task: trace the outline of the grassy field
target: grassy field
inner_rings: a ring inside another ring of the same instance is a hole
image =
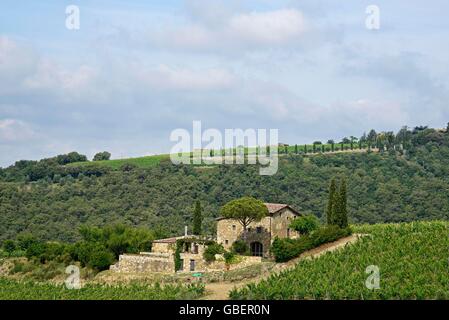
[[[354,228],[355,232],[369,234],[358,242],[336,253],[329,253],[313,260],[305,260],[299,263],[295,269],[272,276],[256,285],[251,284],[239,290],[234,290],[229,294],[232,299],[366,299],[449,299],[449,275],[448,271],[449,243],[449,222],[414,222],[407,224],[390,224],[366,226],[358,226]],[[369,290],[364,284],[370,274],[365,273],[366,268],[371,265],[378,266],[380,271],[380,289]]]
[[[119,159],[103,161],[94,161],[79,162],[68,164],[68,166],[77,166],[98,165],[110,167],[114,170],[120,169],[123,165],[128,164],[134,165],[140,168],[147,168],[159,165],[162,160],[169,160],[170,156],[169,154],[165,154],[161,155],[157,155],[133,158]],[[288,153],[304,152],[313,153],[313,145],[298,145],[296,149],[294,144],[290,146],[286,147]],[[320,153],[324,147],[324,152],[331,152],[331,144],[315,145],[315,153]],[[256,148],[245,148],[245,154],[252,153],[256,153]],[[341,151],[342,148],[341,144],[334,144],[334,151]],[[343,150],[351,150],[351,144],[343,144]],[[280,155],[285,154],[285,147],[279,147],[278,152]],[[359,149],[359,145],[354,143],[353,148],[355,150]],[[219,151],[216,151],[212,154],[219,154],[220,151],[224,154],[223,150]],[[367,148],[367,146],[363,146],[363,148]],[[206,150],[206,154],[210,154]]]
[[[195,299],[201,297],[204,293],[204,285],[170,285],[160,286],[156,284],[151,286],[137,285],[116,286],[96,285],[87,285],[79,290],[73,289],[68,289],[63,285],[56,285],[48,283],[43,284],[29,281],[25,282],[21,282],[4,278],[0,278],[0,300],[174,300]]]
[[[121,159],[102,161],[95,161],[79,162],[70,164],[67,166],[84,166],[93,164],[107,166],[115,170],[121,168],[125,164],[129,164],[134,165],[141,168],[146,168],[155,166],[159,165],[161,161],[165,159],[169,159],[169,155],[155,155],[153,156],[148,156],[135,158]]]

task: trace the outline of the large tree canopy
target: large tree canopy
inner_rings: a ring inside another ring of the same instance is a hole
[[[221,215],[225,218],[238,220],[243,227],[244,231],[253,221],[260,221],[261,219],[269,214],[268,210],[264,203],[261,201],[251,197],[244,197],[239,199],[231,201],[222,207],[221,211]]]

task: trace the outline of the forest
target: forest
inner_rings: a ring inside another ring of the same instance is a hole
[[[214,234],[215,221],[221,206],[234,199],[244,196],[251,196],[266,202],[290,204],[302,213],[314,215],[324,221],[329,184],[332,177],[345,176],[347,181],[349,223],[384,223],[442,219],[449,220],[449,134],[447,129],[433,129],[425,127],[418,127],[411,129],[404,127],[398,133],[370,131],[368,135],[364,134],[357,142],[367,143],[379,148],[379,152],[327,154],[307,154],[297,148],[291,148],[281,155],[278,174],[271,176],[261,176],[255,165],[175,166],[167,159],[161,159],[159,164],[143,168],[132,164],[125,164],[115,169],[89,161],[77,152],[39,161],[19,161],[7,168],[0,169],[0,240],[15,239],[19,236],[30,233],[40,240],[78,241],[83,238],[79,231],[82,225],[97,227],[115,224],[150,228],[157,236],[169,236],[183,233],[184,225],[192,226],[192,217],[196,201],[200,201],[203,211],[205,232]]]

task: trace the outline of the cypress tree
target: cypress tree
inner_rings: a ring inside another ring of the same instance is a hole
[[[333,205],[332,218],[332,223],[330,224],[336,225],[341,228],[345,228],[348,227],[347,210],[347,194],[346,179],[341,179],[339,190],[335,193]]]
[[[348,227],[347,206],[347,190],[346,179],[343,178],[341,182],[339,194],[339,216],[338,223],[339,227],[344,228]]]
[[[195,235],[199,235],[201,234],[202,224],[202,211],[200,201],[197,201],[196,203],[194,212],[193,217],[193,234]]]
[[[336,184],[334,177],[331,181],[329,189],[329,198],[327,207],[326,211],[326,215],[327,225],[333,225],[335,220],[334,213],[335,212]]]
[[[299,145],[295,144],[295,154],[298,154],[298,146]]]

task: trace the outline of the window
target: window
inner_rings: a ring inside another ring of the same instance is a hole
[[[180,266],[179,271],[183,271],[184,269],[184,260],[182,259],[180,259]]]
[[[193,249],[193,254],[198,254],[199,248],[198,244],[194,244]]]
[[[195,271],[195,260],[190,260],[190,271]]]
[[[256,232],[260,234],[261,232],[262,234],[262,227],[257,227],[256,230]]]
[[[229,241],[230,240],[225,240],[225,244],[228,245]]]
[[[232,225],[232,230],[235,231],[236,229],[236,225]]]
[[[288,228],[287,231],[287,236],[289,239],[290,235],[290,228]]]
[[[249,227],[248,229],[247,227],[247,232],[251,232],[251,227]]]

